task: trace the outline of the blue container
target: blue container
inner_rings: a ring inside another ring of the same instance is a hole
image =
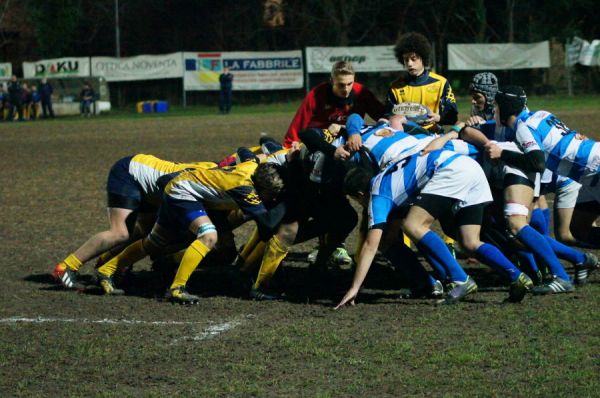
[[[152,102],[144,102],[142,108],[143,112],[146,113],[152,113],[153,111],[153,106]]]
[[[166,101],[156,101],[154,105],[154,111],[159,113],[163,113],[168,111],[168,102]]]

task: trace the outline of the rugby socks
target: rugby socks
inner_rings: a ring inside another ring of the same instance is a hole
[[[575,265],[576,264],[582,264],[585,260],[585,256],[583,253],[576,250],[557,241],[549,236],[544,236],[554,251],[556,255],[560,258],[568,261]]]
[[[467,280],[468,276],[450,252],[443,240],[433,231],[429,231],[421,238],[417,244],[418,248],[429,255],[441,264],[452,282],[464,282]]]
[[[435,281],[424,268],[413,251],[409,247],[402,243],[391,247],[382,254],[391,262],[394,267],[400,271],[407,277],[410,284],[417,287],[426,286],[431,286]]]
[[[130,266],[145,257],[147,253],[143,245],[143,240],[141,239],[136,241],[128,246],[120,253],[103,265],[97,269],[97,272],[107,277],[111,277],[118,268],[122,269]]]
[[[542,210],[546,223],[546,228],[549,232],[550,231],[551,217],[551,213],[550,208],[546,208]]]
[[[530,220],[529,225],[543,235],[549,235],[549,230],[546,217],[544,216],[544,212],[541,208],[537,208],[532,211]]]
[[[288,253],[289,248],[280,241],[277,236],[273,236],[268,242],[265,247],[261,265],[258,274],[257,278],[254,284],[254,289],[259,289],[262,284],[268,285],[279,266]]]
[[[536,263],[535,256],[531,252],[524,250],[518,250],[517,253],[519,259],[519,263],[522,268],[527,268],[527,271],[531,272],[525,272],[531,275],[535,275],[539,272],[539,268]]]
[[[98,258],[97,263],[100,266],[106,263],[111,259],[115,256],[114,255],[111,250],[108,250],[100,255]]]
[[[532,252],[548,266],[553,275],[566,281],[570,281],[570,278],[559,261],[551,246],[543,236],[529,225],[525,225],[516,235],[517,239],[527,246],[528,249]]]
[[[512,282],[516,281],[520,275],[521,271],[506,258],[498,248],[488,243],[483,243],[475,252],[476,258],[481,262],[491,267],[498,272],[507,274]]]
[[[173,289],[180,286],[185,286],[191,275],[198,265],[204,258],[210,250],[204,243],[197,239],[186,249],[170,289]]]
[[[257,228],[254,228],[253,232],[240,253],[239,257],[242,261],[240,267],[240,271],[247,273],[251,272],[253,267],[255,266],[262,257],[265,250],[266,243],[260,240]]]
[[[73,271],[78,271],[81,267],[83,265],[81,261],[73,254],[70,254],[66,259],[61,262],[68,268]]]

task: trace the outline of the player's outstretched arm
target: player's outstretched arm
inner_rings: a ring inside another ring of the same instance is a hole
[[[357,266],[354,275],[352,284],[350,288],[342,299],[334,309],[338,309],[349,303],[354,306],[356,297],[370,268],[378,248],[382,235],[382,229],[370,229],[361,249],[357,262]]]

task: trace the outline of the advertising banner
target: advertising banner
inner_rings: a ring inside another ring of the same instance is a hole
[[[546,68],[550,68],[550,53],[548,40],[543,42],[524,44],[509,43],[483,44],[448,44],[448,70],[492,70],[513,69]]]
[[[587,66],[596,66],[600,65],[600,40],[593,40],[591,43],[587,41],[583,40],[581,51],[579,58],[579,64]]]
[[[366,47],[306,47],[306,55],[307,71],[310,73],[330,73],[332,65],[336,62],[341,61],[350,61],[353,67],[356,72],[373,72],[396,71],[404,70],[404,66],[396,60],[392,46],[370,46]]]
[[[10,63],[0,63],[0,80],[10,79],[12,75],[12,64]]]
[[[64,58],[41,60],[34,62],[23,62],[23,70],[24,78],[41,78],[45,77],[50,78],[87,77],[90,76],[90,61],[89,57],[73,57],[69,58]]]
[[[224,67],[228,67],[233,75],[233,90],[267,90],[303,88],[303,69],[302,54],[300,50],[267,52],[184,52],[184,59],[185,70],[184,75],[184,90],[219,90],[219,76],[222,72]]]
[[[97,77],[103,77],[108,81],[122,81],[145,80],[173,78],[181,78],[183,75],[183,66],[182,57],[183,53],[178,52],[174,53],[161,55],[141,55],[133,57],[124,58],[108,57],[92,57],[91,64],[91,75]]]

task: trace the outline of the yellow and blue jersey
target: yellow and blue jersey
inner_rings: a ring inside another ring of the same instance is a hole
[[[206,169],[200,168],[184,171],[169,182],[165,189],[165,195],[177,201],[201,202],[207,210],[234,210],[238,208],[247,215],[254,216],[267,212],[253,185],[252,176],[258,166],[255,161],[247,161],[234,166]]]
[[[433,72],[425,71],[422,75],[416,78],[408,79],[404,77],[396,80],[392,83],[387,95],[387,111],[390,112],[394,105],[404,102],[416,102],[426,106],[433,112],[440,114],[441,118],[439,124],[444,125],[456,123],[458,111],[454,94],[449,83],[446,78]],[[436,124],[433,123],[422,126],[429,130],[436,130]]]

